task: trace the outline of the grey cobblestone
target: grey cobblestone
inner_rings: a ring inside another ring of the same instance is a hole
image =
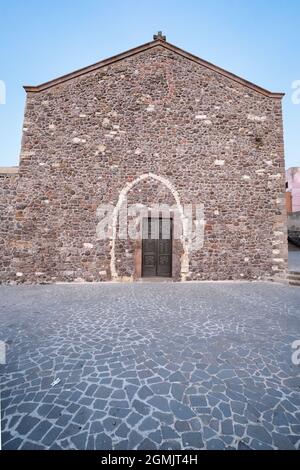
[[[300,337],[300,289],[268,283],[158,283],[69,285],[0,287],[1,340],[9,342],[6,365],[1,366],[2,444],[4,449],[39,449],[182,449],[186,448],[213,449],[298,449],[300,445],[300,412],[299,368],[291,363],[291,343]],[[55,378],[61,378],[56,386],[51,385]]]

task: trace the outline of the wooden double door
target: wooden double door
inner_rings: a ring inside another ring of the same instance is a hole
[[[142,277],[148,277],[157,276],[168,277],[172,277],[172,219],[168,218],[144,218],[143,221],[142,257]]]

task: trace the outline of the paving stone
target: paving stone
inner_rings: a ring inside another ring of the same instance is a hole
[[[170,440],[174,439],[178,439],[180,437],[178,433],[174,431],[171,427],[167,426],[162,426],[161,429],[163,439]]]
[[[41,441],[46,433],[48,432],[52,425],[51,424],[49,421],[41,421],[28,436],[28,439],[34,441]]]
[[[182,434],[182,443],[185,448],[198,449],[200,449],[204,447],[202,437],[200,432],[186,432]]]
[[[207,406],[207,401],[205,396],[199,395],[191,395],[190,398],[190,403],[192,407],[198,407]]]
[[[168,392],[169,394],[171,384],[166,382],[158,382],[160,383],[153,384],[151,385],[151,389],[153,393],[160,395],[168,395]]]
[[[157,445],[151,440],[148,438],[144,439],[137,447],[138,450],[155,450],[157,449]]]
[[[115,431],[116,436],[120,437],[125,438],[127,437],[130,431],[130,428],[124,423],[122,423],[119,428]]]
[[[163,412],[169,412],[170,410],[169,403],[167,399],[163,396],[154,396],[147,400],[147,403],[154,407]]]
[[[160,445],[159,449],[162,450],[180,450],[182,449],[181,444],[180,442],[173,440],[168,440],[170,441],[165,441]]]
[[[112,448],[112,441],[111,437],[104,433],[101,433],[97,435],[95,439],[95,449],[98,450],[111,450]]]
[[[257,425],[253,425],[249,424],[247,428],[247,435],[256,439],[263,442],[270,444],[272,443],[272,438],[268,432],[261,426]]]
[[[88,436],[88,432],[83,432],[81,433],[71,437],[71,441],[77,450],[85,450],[86,448],[86,444]]]
[[[195,414],[194,413],[189,407],[181,403],[174,400],[171,400],[170,402],[170,406],[171,410],[174,414],[179,420],[183,420],[192,418]]]
[[[62,431],[62,429],[58,427],[55,426],[51,428],[44,437],[42,441],[42,445],[43,443],[46,447],[50,447],[55,441],[59,435]]]
[[[147,398],[151,396],[153,396],[153,392],[148,386],[144,386],[140,388],[138,392],[138,395],[141,400],[145,400]]]
[[[149,439],[156,443],[156,444],[160,444],[162,441],[162,434],[160,430],[158,430],[149,434]]]
[[[223,421],[221,425],[222,431],[223,434],[226,435],[230,434],[231,436],[234,432],[233,429],[233,425],[231,420],[229,419],[227,419]]]
[[[19,434],[24,435],[28,434],[39,422],[39,419],[31,416],[29,415],[25,416],[24,416],[18,425],[16,429],[16,430]]]
[[[208,440],[207,445],[207,450],[224,450],[226,446],[225,446],[224,442],[221,439],[215,438],[213,439]]]
[[[140,431],[147,431],[154,430],[158,427],[159,423],[160,422],[156,420],[151,417],[147,417],[140,423],[139,428]]]

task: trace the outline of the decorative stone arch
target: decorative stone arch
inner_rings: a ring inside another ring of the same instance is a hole
[[[165,177],[156,175],[156,174],[149,172],[141,175],[125,185],[120,192],[116,206],[114,208],[112,216],[112,236],[110,254],[110,263],[111,277],[113,281],[117,281],[119,278],[116,266],[115,245],[116,247],[117,228],[119,212],[122,205],[129,191],[135,187],[139,183],[149,178],[159,182],[166,186],[170,191],[174,197],[182,225],[183,234],[182,235],[181,240],[183,251],[180,262],[180,277],[183,282],[186,278],[189,268],[189,249],[188,245],[187,222],[180,200],[179,194],[172,183]]]

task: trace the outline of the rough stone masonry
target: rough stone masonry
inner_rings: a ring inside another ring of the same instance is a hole
[[[172,276],[174,280],[211,280],[284,278],[287,266],[286,217],[284,203],[285,182],[281,93],[272,93],[192,55],[166,42],[164,36],[158,35],[151,42],[86,68],[36,87],[26,86],[27,97],[19,168],[17,173],[2,168],[0,178],[0,201],[1,217],[0,240],[0,281],[5,282],[31,282],[133,280],[141,277],[141,240],[121,240],[115,235],[105,240],[98,240],[96,229],[98,223],[97,210],[100,204],[121,204],[120,194],[126,194],[129,202],[144,204],[149,208],[155,203],[174,205],[204,203],[204,243],[200,250],[192,251],[179,240],[173,240]]]

